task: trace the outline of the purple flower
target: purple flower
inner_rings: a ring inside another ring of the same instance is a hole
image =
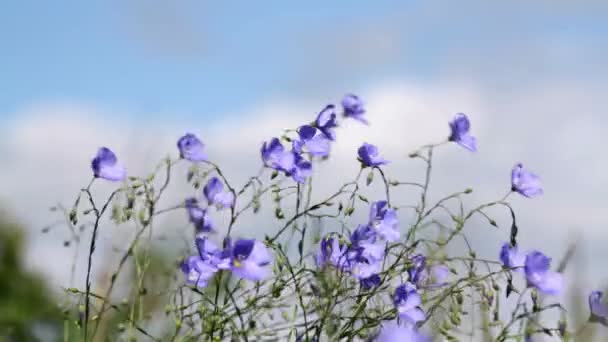
[[[512,170],[511,177],[512,191],[516,192],[528,198],[532,198],[543,194],[543,192],[539,176],[531,172],[524,170],[522,163],[517,163]]]
[[[181,271],[185,274],[187,283],[193,285],[197,287],[206,287],[209,281],[219,269],[208,262],[202,259],[198,256],[190,256],[183,261],[181,265]]]
[[[285,174],[292,177],[296,182],[300,183],[304,183],[307,177],[312,176],[312,164],[301,156],[300,154],[293,152],[295,164],[294,168],[290,171]]]
[[[430,338],[418,332],[414,326],[406,324],[405,325],[401,325],[394,321],[390,321],[382,324],[382,327],[380,333],[374,341],[375,342],[429,342]]]
[[[94,177],[99,178],[105,179],[111,181],[121,181],[125,179],[127,174],[126,172],[126,168],[119,164],[116,155],[109,149],[105,147],[101,147],[94,158],[91,163],[91,167],[93,171]]]
[[[200,258],[204,261],[220,270],[225,270],[230,269],[231,265],[231,256],[229,250],[223,250],[219,248],[205,236],[200,235],[195,238],[195,242]]]
[[[321,240],[319,249],[317,253],[316,260],[318,267],[322,267],[328,264],[342,269],[347,261],[346,258],[347,246],[339,242],[338,238],[326,237]]]
[[[262,147],[261,152],[262,159],[265,165],[276,170],[281,171],[288,172],[292,170],[295,166],[295,160],[293,152],[286,151],[278,138],[272,138],[269,143],[265,142]]]
[[[408,270],[409,277],[409,281],[414,284],[419,288],[426,287],[431,288],[440,287],[446,285],[450,272],[447,266],[440,264],[436,264],[429,267],[426,262],[426,258],[422,255],[418,254],[411,257],[410,261],[412,265]]]
[[[357,96],[352,94],[347,94],[342,99],[341,103],[343,110],[343,116],[346,117],[352,118],[361,122],[365,124],[369,124],[365,117],[364,119],[365,110],[363,101]]]
[[[422,303],[421,299],[417,291],[416,286],[408,282],[397,287],[393,296],[393,302],[401,319],[408,323],[413,325],[418,322],[424,320],[426,317],[423,311],[420,307]]]
[[[389,161],[379,156],[377,147],[371,144],[365,143],[358,149],[359,159],[364,166],[369,167],[374,167],[389,163]]]
[[[214,230],[213,223],[209,214],[206,209],[202,208],[198,205],[198,201],[194,198],[189,198],[185,200],[185,206],[187,210],[190,222],[194,224],[197,232],[209,232]]]
[[[269,277],[273,273],[269,266],[270,266],[273,260],[268,248],[261,242],[253,239],[241,239],[234,242],[234,243],[230,248],[232,259],[232,264],[231,269],[234,274],[242,278],[253,281],[260,281]]]
[[[360,283],[363,288],[367,289],[371,289],[380,285],[381,281],[381,279],[379,275],[378,274],[374,274],[369,277],[362,279],[360,279]]]
[[[381,271],[384,254],[384,247],[369,243],[364,243],[356,246],[352,246],[347,253],[347,270],[356,278],[360,280],[368,278]]]
[[[412,264],[408,271],[409,277],[409,281],[415,284],[421,284],[424,280],[426,276],[425,274],[426,262],[426,258],[422,255],[418,254],[411,257],[410,261]]]
[[[207,156],[204,150],[205,145],[193,134],[187,133],[178,140],[177,145],[180,153],[180,157],[187,160],[195,162],[205,161],[207,160]]]
[[[519,252],[517,246],[512,246],[507,242],[503,244],[500,253],[500,259],[505,267],[510,268],[518,268],[519,271],[522,271],[521,267],[525,266],[526,257],[523,253]]]
[[[224,186],[220,179],[216,177],[212,177],[208,182],[203,189],[203,193],[208,202],[208,205],[214,205],[218,207],[218,209],[225,208],[231,208],[234,204],[234,196],[232,192],[228,191],[224,191]]]
[[[603,292],[599,291],[594,291],[590,293],[588,300],[590,310],[592,319],[598,321],[602,322],[607,323],[608,317],[608,305],[602,301]]]
[[[450,135],[449,140],[454,142],[473,152],[476,152],[477,148],[476,138],[469,134],[470,126],[470,122],[466,115],[462,113],[458,113],[455,117],[449,124],[451,131]]]
[[[300,139],[298,140],[294,140],[292,144],[293,146],[293,151],[301,154],[304,150],[312,155],[324,157],[329,155],[330,144],[330,140],[322,133],[317,134],[317,129],[311,126],[305,125],[299,128],[298,132]]]
[[[378,201],[372,203],[370,207],[369,220],[369,224],[381,238],[389,242],[394,242],[400,239],[400,233],[398,229],[398,224],[399,224],[396,212],[394,209],[389,209],[387,201]]]
[[[376,240],[376,232],[368,225],[359,225],[351,234],[350,239],[353,245],[357,245],[363,243],[374,243]]]
[[[536,288],[543,293],[551,295],[557,295],[563,290],[563,278],[561,274],[550,270],[551,259],[538,251],[533,251],[527,254],[524,267],[528,285]]]
[[[336,120],[335,105],[331,104],[325,107],[318,115],[315,121],[315,125],[327,138],[331,140],[335,140],[335,133],[333,129],[337,126]]]

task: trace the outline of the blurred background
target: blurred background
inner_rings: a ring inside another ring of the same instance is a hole
[[[317,171],[332,174],[323,181],[330,185],[356,175],[355,149],[364,141],[378,145],[385,157],[393,161],[386,172],[399,180],[420,180],[423,174],[407,158],[407,153],[421,144],[443,140],[448,134],[447,123],[457,111],[469,114],[480,149],[475,155],[451,145],[438,152],[432,187],[438,196],[472,186],[471,206],[500,198],[509,188],[510,168],[518,161],[542,176],[546,195],[536,199],[512,198],[520,224],[520,244],[526,249],[539,248],[558,261],[572,242],[579,245],[566,271],[569,291],[561,298],[579,322],[586,319],[586,293],[608,284],[605,261],[608,257],[608,156],[603,148],[608,127],[608,42],[608,4],[603,1],[448,1],[309,1],[300,4],[277,1],[260,2],[131,0],[127,1],[7,1],[0,5],[0,181],[2,284],[29,284],[31,289],[16,285],[13,290],[0,291],[0,336],[34,333],[49,336],[47,323],[55,319],[62,287],[84,287],[82,260],[77,263],[73,282],[70,265],[78,247],[63,242],[70,238],[69,230],[59,224],[63,218],[48,209],[60,203],[70,206],[78,192],[91,179],[90,161],[99,146],[110,146],[133,175],[146,175],[164,156],[177,156],[175,142],[185,131],[197,134],[206,144],[211,159],[221,165],[235,184],[241,184],[259,169],[259,145],[282,130],[311,121],[325,104],[338,102],[347,91],[360,95],[367,103],[369,127],[348,123],[339,131],[333,159]],[[480,254],[496,259],[499,245],[508,238],[506,218],[498,231],[470,228]],[[101,227],[98,259],[111,261],[125,230],[109,225]],[[164,232],[181,232],[188,228],[186,218],[180,213],[164,222]],[[242,228],[261,233],[275,228],[263,217]],[[30,312],[20,300],[47,303]],[[184,197],[176,189],[167,201]],[[100,185],[100,193],[112,188]],[[93,270],[103,270],[102,261]]]

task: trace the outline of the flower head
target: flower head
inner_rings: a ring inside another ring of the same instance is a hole
[[[417,291],[416,286],[408,282],[397,287],[393,296],[393,302],[398,312],[400,318],[406,322],[414,324],[425,319],[426,317],[420,306],[422,303],[421,299]]]
[[[345,244],[341,244],[337,238],[333,237],[326,237],[321,240],[318,252],[316,258],[317,266],[322,267],[328,264],[339,268],[343,268],[347,261],[346,257],[346,253],[348,248]]]
[[[302,155],[294,152],[292,152],[294,156],[295,165],[290,171],[285,174],[292,177],[296,182],[300,183],[304,183],[306,179],[312,175],[312,164],[307,160],[302,157]]]
[[[500,255],[500,259],[505,267],[510,268],[518,268],[521,272],[521,267],[525,266],[526,257],[523,253],[519,252],[517,246],[511,246],[509,242],[505,242],[501,248]]]
[[[426,264],[426,256],[419,254],[411,256],[410,261],[412,265],[408,270],[409,277],[409,281],[415,284],[421,284],[424,280],[426,276],[425,274]]]
[[[401,325],[394,321],[390,321],[382,324],[381,330],[374,342],[429,342],[430,338],[427,336],[422,334],[413,326],[409,324]]]
[[[330,140],[321,132],[317,132],[317,128],[308,125],[304,125],[299,128],[298,132],[300,140],[293,140],[293,150],[298,153],[307,152],[314,156],[319,156],[323,157],[329,155],[330,144]]]
[[[187,210],[190,222],[194,224],[197,232],[209,232],[214,230],[213,223],[211,217],[206,209],[202,208],[198,205],[198,201],[194,198],[189,198],[185,200],[185,206]]]
[[[207,160],[207,156],[204,150],[205,145],[193,134],[187,133],[178,140],[177,145],[180,153],[180,157],[187,160],[195,162],[205,161]]]
[[[225,270],[230,269],[231,265],[231,257],[229,251],[225,249],[223,250],[218,247],[205,236],[200,235],[195,238],[195,244],[196,244],[199,256],[202,260],[215,267],[218,269]]]
[[[370,207],[369,220],[369,224],[380,237],[389,242],[394,242],[399,240],[400,234],[398,227],[399,223],[395,209],[389,209],[387,201],[378,201],[372,203]]]
[[[272,273],[270,266],[273,260],[268,248],[261,242],[253,239],[241,239],[236,241],[230,246],[230,250],[232,262],[231,269],[234,274],[242,278],[253,281],[260,281],[269,277]]]
[[[121,181],[125,179],[127,174],[126,170],[123,166],[119,164],[116,156],[111,150],[105,147],[101,147],[94,158],[91,163],[91,167],[93,171],[94,177],[99,178],[105,179],[111,181]]]
[[[381,277],[377,274],[372,274],[372,275],[366,278],[362,279],[360,279],[360,283],[363,288],[367,289],[371,289],[378,286],[381,282]]]
[[[221,180],[216,177],[212,177],[208,182],[203,189],[203,193],[208,202],[209,205],[214,205],[220,208],[231,208],[234,204],[234,196],[232,192],[228,191],[224,191],[224,186]]]
[[[335,106],[331,104],[325,107],[318,115],[315,121],[315,125],[327,138],[331,140],[335,140],[335,135],[334,128],[337,127],[336,119]]]
[[[524,269],[527,280],[529,286],[535,287],[543,293],[551,295],[557,295],[563,290],[563,278],[561,274],[550,270],[551,259],[539,251],[533,251],[528,253],[526,257]]]
[[[453,141],[467,149],[473,152],[477,150],[476,138],[469,134],[470,128],[470,122],[467,116],[462,113],[458,113],[455,117],[449,124],[451,131],[449,141]]]
[[[385,159],[380,157],[377,147],[375,145],[364,143],[358,150],[359,159],[364,166],[369,167],[374,167],[389,163],[389,161]]]
[[[181,264],[181,271],[185,274],[187,283],[188,283],[197,287],[206,287],[209,281],[219,269],[208,262],[202,259],[198,256],[190,256],[184,260]]]
[[[357,96],[352,94],[348,94],[343,97],[341,103],[344,117],[352,118],[361,122],[365,124],[369,124],[366,118],[364,118],[365,110],[363,101]]]
[[[540,180],[540,177],[533,173],[528,171],[524,170],[522,163],[518,163],[513,167],[511,175],[511,179],[512,191],[516,192],[526,197],[530,198],[538,196],[543,194],[543,191]]]
[[[261,151],[262,160],[266,166],[274,169],[280,171],[289,172],[294,168],[295,164],[294,154],[286,150],[278,138],[272,138],[269,143],[265,142],[263,144]]]
[[[588,301],[592,319],[604,322],[608,321],[608,305],[602,301],[603,296],[603,292],[599,291],[594,291],[589,294]]]

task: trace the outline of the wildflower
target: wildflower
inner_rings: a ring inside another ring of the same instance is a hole
[[[531,172],[524,170],[522,163],[517,163],[512,170],[511,177],[512,191],[516,192],[526,197],[530,198],[538,196],[543,194],[543,192],[539,176]]]
[[[538,251],[529,252],[526,257],[524,269],[528,284],[528,286],[533,286],[543,293],[552,295],[556,295],[560,293],[563,287],[563,278],[560,273],[551,271],[550,268],[551,259]]]
[[[601,322],[606,325],[608,325],[608,305],[602,301],[603,292],[599,291],[594,291],[590,293],[588,300],[591,316],[592,321],[596,321]]]
[[[206,287],[209,281],[214,275],[218,270],[215,266],[203,260],[198,256],[190,256],[184,260],[181,265],[181,271],[185,274],[187,283],[193,285],[197,287]]]
[[[393,296],[393,302],[401,319],[410,324],[414,324],[425,319],[425,315],[420,306],[422,303],[421,299],[417,291],[416,286],[409,282],[407,282],[397,287]]]
[[[207,236],[198,235],[195,239],[195,243],[197,247],[198,252],[201,259],[202,260],[217,268],[217,269],[224,270],[230,269],[231,265],[231,258],[230,251],[226,249],[221,249],[211,242]]]
[[[188,198],[185,202],[185,206],[187,210],[190,222],[194,224],[197,232],[209,232],[214,230],[213,223],[209,214],[206,209],[202,208],[198,205],[198,201],[194,198]]]
[[[510,268],[517,268],[520,272],[522,267],[525,265],[526,257],[524,254],[519,252],[517,246],[512,246],[507,242],[503,244],[500,253],[500,259],[505,267]]]
[[[180,157],[187,160],[195,162],[205,161],[207,160],[207,156],[204,150],[205,145],[193,134],[187,133],[178,140],[177,145],[180,153]]]
[[[317,134],[317,130],[315,127],[304,125],[299,128],[298,132],[300,140],[293,140],[293,150],[298,153],[302,153],[304,149],[312,155],[324,157],[329,155],[330,141],[326,136],[322,133]]]
[[[369,277],[362,279],[360,279],[360,283],[363,288],[367,289],[371,289],[380,285],[381,281],[381,279],[379,275],[378,274],[374,274]]]
[[[379,156],[378,150],[376,146],[368,143],[364,143],[358,150],[358,154],[360,162],[366,167],[374,167],[389,163],[389,161]]]
[[[293,168],[288,172],[286,172],[287,175],[292,177],[296,182],[300,183],[304,183],[306,179],[312,175],[312,164],[308,161],[301,156],[303,155],[293,152],[294,158],[295,163]]]
[[[473,152],[476,152],[477,148],[476,138],[469,134],[470,126],[470,122],[467,116],[462,113],[458,113],[455,117],[449,124],[451,131],[449,141],[453,141],[467,149]]]
[[[342,99],[341,103],[343,110],[343,116],[345,117],[352,118],[361,122],[365,124],[369,124],[364,115],[366,111],[364,107],[363,101],[357,96],[352,94],[347,94]]]
[[[334,128],[337,127],[336,120],[335,105],[331,104],[325,107],[318,115],[315,121],[315,125],[327,138],[331,140],[335,140],[335,135]]]
[[[118,162],[116,155],[109,149],[105,147],[101,147],[94,158],[91,163],[91,167],[93,171],[94,177],[99,178],[105,179],[111,181],[123,181],[126,177],[126,169],[120,164]]]
[[[396,211],[388,207],[388,201],[378,201],[372,203],[370,207],[369,220],[369,224],[376,232],[380,237],[389,242],[394,242],[399,240],[400,234],[398,227],[399,222],[398,221]]]
[[[218,207],[218,209],[225,208],[231,208],[234,204],[234,196],[232,192],[228,191],[224,191],[224,184],[216,177],[212,177],[208,182],[203,189],[203,193],[208,202],[208,205],[214,205]]]
[[[408,270],[409,277],[409,281],[415,284],[421,284],[425,277],[426,259],[427,258],[420,254],[418,254],[411,257],[409,261],[413,264]]]
[[[394,321],[389,321],[382,324],[381,330],[374,342],[429,342],[430,340],[429,336],[424,335],[417,331],[415,327],[411,325],[401,325]]]
[[[262,147],[261,152],[262,159],[265,165],[276,170],[280,171],[289,172],[294,168],[295,164],[294,154],[290,152],[285,150],[278,138],[272,138],[269,143],[265,142]]]
[[[231,269],[234,274],[242,278],[253,281],[260,281],[269,277],[272,272],[269,266],[272,262],[272,257],[267,247],[262,242],[252,239],[241,239],[234,242],[230,247],[231,258],[232,262]]]
[[[346,258],[347,246],[340,243],[338,238],[330,237],[326,237],[321,240],[319,249],[317,253],[316,260],[318,267],[322,267],[328,264],[340,268],[342,268],[346,262]]]

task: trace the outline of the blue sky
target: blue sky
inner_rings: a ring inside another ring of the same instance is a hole
[[[0,16],[1,72],[0,113],[5,116],[29,105],[50,102],[73,102],[130,112],[134,116],[152,118],[158,113],[169,113],[183,119],[199,118],[214,119],[278,97],[313,98],[322,102],[337,98],[344,92],[358,90],[369,84],[387,79],[404,78],[418,82],[437,82],[449,76],[478,79],[495,87],[511,87],[516,82],[555,79],[591,81],[602,73],[601,63],[606,55],[605,37],[608,32],[604,7],[590,2],[587,7],[571,7],[560,2],[535,6],[516,1],[510,5],[480,2],[463,2],[451,6],[446,3],[415,1],[311,1],[301,4],[272,1],[263,3],[226,1],[215,3],[199,1],[11,1],[4,4]]]

